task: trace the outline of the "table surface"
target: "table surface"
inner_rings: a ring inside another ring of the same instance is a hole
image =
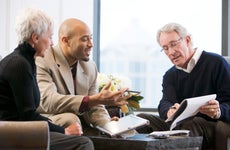
[[[201,148],[202,142],[203,137],[199,137],[179,136],[172,136],[165,139],[157,139],[150,137],[149,138],[147,134],[137,134],[133,136],[125,138],[114,138],[95,136],[89,136],[92,141],[93,141],[95,148],[95,150],[130,150],[174,150],[180,150],[184,149],[189,150],[198,150]]]

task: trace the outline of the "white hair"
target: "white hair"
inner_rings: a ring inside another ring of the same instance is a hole
[[[50,16],[49,16],[44,12],[42,10],[34,8],[28,8],[24,10],[23,10],[21,14],[16,18],[15,24],[15,28],[18,38],[18,43],[20,44],[24,42],[29,40],[31,37],[32,33],[35,33],[39,35],[39,36],[46,32],[50,30],[52,31],[53,29],[54,24],[53,21]]]
[[[191,46],[193,46],[193,40],[191,35],[186,28],[181,25],[177,23],[169,23],[163,26],[163,27],[158,30],[156,38],[157,38],[157,41],[160,45],[160,37],[161,33],[167,32],[165,33],[175,31],[179,36],[183,38],[187,36],[188,35],[190,35],[191,41]]]

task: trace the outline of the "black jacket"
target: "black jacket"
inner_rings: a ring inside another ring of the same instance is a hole
[[[34,121],[45,120],[49,123],[50,131],[54,131],[64,133],[64,128],[55,125],[49,122],[48,118],[41,116],[36,110],[39,105],[40,101],[40,94],[36,78],[36,67],[34,57],[35,51],[28,43],[24,43],[19,45],[13,52],[0,61],[0,120],[15,121]]]

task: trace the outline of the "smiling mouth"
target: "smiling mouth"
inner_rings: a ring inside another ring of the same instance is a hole
[[[85,52],[87,56],[90,56],[90,52],[92,52],[90,50],[86,50]]]

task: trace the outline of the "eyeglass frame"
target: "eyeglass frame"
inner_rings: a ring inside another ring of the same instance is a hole
[[[172,48],[178,45],[179,43],[183,38],[181,36],[178,40],[172,41],[167,45],[162,47],[161,52],[164,51],[166,54],[168,52],[169,48]]]

